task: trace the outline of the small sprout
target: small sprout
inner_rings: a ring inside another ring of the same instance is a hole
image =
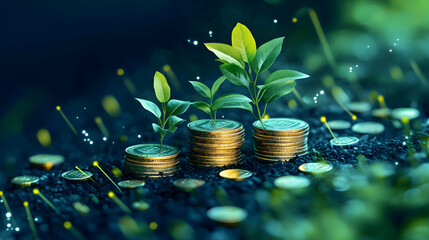
[[[203,101],[192,102],[192,106],[193,106],[201,110],[209,115],[211,119],[214,127],[216,124],[216,116],[217,110],[221,109],[232,108],[239,108],[247,110],[252,112],[252,107],[249,102],[253,101],[244,95],[231,93],[232,94],[225,94],[221,96],[215,100],[215,96],[220,86],[227,78],[223,76],[216,80],[213,84],[212,88],[210,89],[204,84],[200,82],[194,81],[190,81],[196,91],[203,97],[209,99],[208,103]]]
[[[294,70],[281,70],[273,72],[265,81],[264,85],[257,85],[258,81],[258,76],[266,71],[270,67],[281,52],[284,37],[280,37],[272,40],[262,45],[258,49],[252,34],[248,28],[241,23],[237,23],[232,32],[232,46],[227,44],[217,43],[205,43],[206,48],[211,51],[218,57],[217,61],[221,61],[220,69],[224,76],[233,84],[247,88],[251,99],[251,103],[256,107],[257,113],[253,114],[253,109],[249,109],[255,118],[260,120],[263,127],[263,120],[268,104],[293,91],[295,86],[295,80],[309,77],[308,75]],[[263,111],[259,106],[261,99],[265,104]]]
[[[190,105],[190,101],[184,101],[173,99],[170,100],[170,88],[164,75],[157,71],[154,76],[154,88],[156,97],[161,104],[162,108],[161,109],[154,103],[150,101],[142,99],[136,98],[145,109],[150,112],[157,117],[159,123],[152,123],[153,130],[157,133],[160,133],[160,152],[162,152],[162,143],[164,138],[167,133],[173,133],[182,122],[186,121],[176,116],[184,113],[188,109]]]

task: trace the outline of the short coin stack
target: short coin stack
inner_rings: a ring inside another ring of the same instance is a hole
[[[194,121],[188,124],[189,136],[189,142],[190,152],[188,156],[188,163],[194,166],[201,167],[220,167],[226,165],[236,165],[241,163],[243,159],[241,149],[244,143],[244,129],[241,123],[234,121],[221,119],[217,120],[215,127],[210,119],[206,119]]]
[[[278,161],[288,161],[298,155],[304,155],[308,153],[307,141],[309,130],[309,125],[304,121],[298,119],[286,118],[275,118],[271,119],[263,119],[264,128],[259,120],[253,123],[254,130],[253,133],[255,157],[258,160],[267,163]]]
[[[165,145],[162,146],[162,152],[160,152],[160,144],[141,144],[128,147],[125,151],[125,158],[124,173],[128,176],[137,179],[141,179],[145,177],[160,177],[171,176],[175,174],[179,169],[179,157],[180,151],[176,148],[171,146]]]

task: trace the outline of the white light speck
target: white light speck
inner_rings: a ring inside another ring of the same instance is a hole
[[[105,137],[103,137],[103,141],[106,141],[108,139]]]
[[[84,110],[86,110],[86,107],[84,107]]]
[[[38,222],[39,219],[37,217],[33,219],[35,220],[33,221]]]
[[[408,139],[408,136],[405,136],[405,139]]]
[[[324,90],[321,90],[320,93],[321,94],[323,95],[325,93]]]
[[[396,46],[396,43],[394,43],[394,46]]]
[[[406,145],[406,142],[403,142],[403,145]]]
[[[92,145],[93,143],[93,141],[88,142]]]
[[[89,134],[87,133],[85,133],[85,136],[89,136]]]
[[[86,139],[82,140],[85,142],[86,142]]]
[[[314,103],[317,103],[317,101],[314,101]]]
[[[196,39],[194,42],[193,40],[193,45],[196,45],[194,46],[198,45],[198,41]]]
[[[76,119],[79,119],[78,115],[77,117],[76,115]]]
[[[399,41],[399,38],[397,38],[397,41]]]
[[[389,52],[392,52],[392,49],[389,49]]]
[[[195,78],[198,80],[201,78],[198,76]]]
[[[11,212],[7,212],[6,215],[7,218],[10,218],[12,216]]]
[[[350,71],[351,70],[354,68],[350,67]]]
[[[277,19],[274,19],[273,22],[276,23],[278,22]]]
[[[359,67],[357,64],[356,67]]]
[[[84,130],[82,130],[82,134],[85,134],[87,132]]]
[[[369,44],[368,46],[367,44],[367,48],[370,48]]]
[[[112,144],[115,144],[115,142],[112,142]]]
[[[141,135],[140,134],[136,137],[141,138]]]
[[[189,39],[186,41],[189,43],[192,41]]]
[[[395,162],[395,165],[398,165],[398,162]]]
[[[317,100],[317,97],[312,98],[315,100]]]
[[[224,118],[224,116],[221,117]]]
[[[20,229],[21,228],[17,227],[16,226],[15,231],[19,232],[17,231],[20,231]]]
[[[318,95],[320,94],[316,94],[316,97],[320,96]]]
[[[11,223],[8,223],[7,226],[9,229],[11,227]]]
[[[209,33],[211,36],[213,32],[211,31],[209,31]]]

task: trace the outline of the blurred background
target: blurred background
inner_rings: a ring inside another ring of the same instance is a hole
[[[369,96],[372,91],[385,95],[387,104],[393,107],[417,105],[427,109],[428,98],[429,16],[427,12],[429,1],[423,0],[406,1],[400,0],[325,1],[247,0],[192,1],[188,0],[125,1],[49,1],[1,0],[0,5],[0,76],[1,80],[0,143],[12,142],[23,133],[37,142],[35,135],[38,129],[47,128],[54,132],[64,130],[64,122],[56,126],[56,122],[63,121],[55,110],[55,106],[60,105],[78,127],[80,123],[78,117],[86,114],[84,110],[102,111],[101,101],[107,94],[116,97],[123,111],[142,113],[140,108],[132,99],[129,89],[130,81],[134,86],[138,97],[153,99],[152,86],[153,74],[155,70],[173,73],[178,78],[174,82],[173,98],[195,100],[187,81],[196,79],[211,84],[220,74],[215,57],[204,48],[203,42],[221,42],[230,43],[230,34],[237,21],[245,24],[253,33],[258,46],[275,37],[287,36],[278,62],[272,69],[289,68],[310,74],[312,78],[298,83],[297,87],[303,96],[312,96],[325,86],[324,79],[331,77],[348,92],[351,100],[360,100]],[[325,34],[330,51],[323,47],[309,14],[310,9],[314,9]],[[120,67],[125,71],[118,75]]]

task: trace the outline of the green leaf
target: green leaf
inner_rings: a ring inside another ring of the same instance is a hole
[[[165,130],[165,133],[173,133],[178,129],[176,128],[178,127],[174,126],[170,128]]]
[[[229,93],[231,94],[227,94],[223,95],[216,100],[213,104],[213,110],[222,109],[220,108],[225,108],[225,106],[229,106],[234,103],[248,103],[252,101],[252,100],[248,98],[248,97],[241,94]]]
[[[170,88],[164,75],[161,73],[157,71],[156,72],[154,76],[154,86],[155,94],[158,100],[162,103],[163,103],[167,102],[170,98]]]
[[[269,103],[289,93],[294,89],[295,85],[295,81],[291,80],[284,83],[283,83],[272,85],[268,88],[266,89],[262,99],[265,103]]]
[[[159,133],[164,131],[163,130],[158,124],[154,123],[152,123],[152,126],[155,133]]]
[[[253,69],[256,73],[261,73],[267,70],[273,63],[279,54],[280,54],[284,37],[280,37],[272,40],[260,46],[257,50],[255,57],[251,63],[251,65]]]
[[[273,73],[265,80],[265,84],[263,85],[258,85],[259,90],[260,89],[264,89],[269,87],[273,85],[284,83],[292,80],[296,80],[300,79],[307,78],[310,76],[308,75],[297,71],[291,70],[280,70]]]
[[[227,103],[221,107],[222,109],[233,108],[243,109],[248,111],[252,113],[253,113],[253,109],[251,104],[247,102],[231,102]]]
[[[218,90],[220,86],[226,79],[226,77],[224,76],[222,76],[216,80],[213,84],[211,90],[211,94],[212,98],[214,97]]]
[[[170,115],[179,115],[184,113],[189,108],[190,104],[190,102],[188,101],[184,101],[173,99],[167,103],[167,114]]]
[[[185,122],[185,120],[179,117],[175,116],[170,116],[170,117],[167,122],[167,125],[169,129],[173,127],[176,127],[184,122]]]
[[[161,116],[161,112],[157,105],[154,103],[150,101],[142,99],[136,98],[135,98],[136,100],[140,102],[140,103],[143,107],[145,109],[153,114],[158,118],[162,117]]]
[[[211,98],[211,93],[209,88],[204,84],[200,82],[194,81],[189,81],[193,86],[196,91],[202,96],[207,98]]]
[[[256,49],[256,43],[254,38],[252,34],[248,28],[244,25],[240,23],[237,23],[232,32],[232,46],[239,51],[241,55],[244,62],[251,63],[254,58],[257,50]]]
[[[249,77],[245,70],[234,64],[224,64],[220,66],[220,68],[221,72],[225,75],[230,82],[236,85],[241,86],[248,87],[250,83]]]
[[[205,43],[204,45],[220,59],[229,63],[235,64],[235,65],[239,66],[244,69],[245,65],[241,58],[240,52],[231,46],[226,44],[218,43]]]
[[[201,110],[210,115],[211,113],[210,105],[205,102],[199,101],[191,103],[191,105]]]

